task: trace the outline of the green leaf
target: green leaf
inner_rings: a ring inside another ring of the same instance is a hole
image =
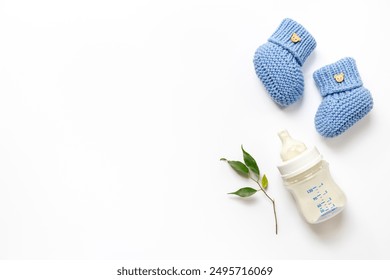
[[[240,189],[235,192],[230,193],[228,194],[232,194],[242,197],[248,197],[256,193],[257,191],[257,190],[250,187],[245,187]]]
[[[249,170],[247,166],[241,162],[239,161],[227,161],[230,166],[237,172],[243,175],[248,176],[249,174]]]
[[[268,185],[268,180],[266,176],[267,175],[263,175],[261,182],[262,187],[265,189],[267,189]]]
[[[255,160],[250,154],[245,151],[242,145],[241,144],[241,148],[243,153],[243,157],[244,161],[247,166],[253,173],[257,175],[258,178],[260,178],[260,172],[257,164]]]
[[[239,161],[230,161],[225,158],[220,158],[221,161],[227,161],[228,163],[234,170],[242,175],[248,176],[249,174],[249,170],[247,166],[243,163]]]

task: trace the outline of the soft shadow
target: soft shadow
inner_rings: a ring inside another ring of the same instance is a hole
[[[310,69],[316,60],[316,56],[317,56],[315,49],[307,59],[303,65],[302,68],[303,73],[307,73],[308,71],[308,69]]]
[[[253,196],[249,197],[243,198],[236,196],[231,196],[230,199],[233,200],[238,201],[236,202],[241,203],[248,206],[251,205],[255,204],[257,202],[257,198]]]
[[[266,95],[267,99],[266,100],[268,101],[261,101],[264,102],[268,102],[268,104],[266,105],[272,106],[280,110],[282,110],[285,108],[281,106],[274,101],[267,90],[262,82],[255,73],[256,80],[257,78],[257,83],[259,87],[260,88],[261,88],[264,95]]]
[[[316,224],[310,224],[309,226],[312,231],[316,233],[317,236],[324,240],[328,239],[326,240],[332,239],[336,236],[342,231],[343,227],[342,227],[344,216],[344,211],[346,210],[344,210],[336,216],[322,223]]]
[[[302,97],[299,100],[292,104],[286,107],[283,107],[279,106],[283,111],[288,113],[289,114],[295,113],[300,111],[302,107],[304,102],[303,101],[305,93],[304,93]]]
[[[343,225],[344,218],[345,216],[344,212],[347,210],[343,209],[343,211],[338,214],[330,219],[321,223],[317,224],[310,224],[305,221],[303,224],[307,225],[310,230],[315,233],[318,238],[322,241],[326,242],[335,239],[337,239],[345,228]],[[291,194],[290,199],[294,202],[292,203],[297,203],[292,195]],[[304,217],[301,213],[300,214],[302,221],[304,221]]]

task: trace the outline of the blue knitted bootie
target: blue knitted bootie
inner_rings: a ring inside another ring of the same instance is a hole
[[[304,89],[304,80],[301,67],[316,46],[316,41],[306,30],[303,26],[291,19],[284,19],[277,29],[264,45],[262,45],[256,50],[253,61],[255,69],[257,75],[263,83],[266,89],[274,101],[283,107],[291,104],[297,101],[302,97]]]
[[[319,89],[321,94],[324,98],[317,111],[315,118],[315,125],[318,132],[325,137],[332,137],[340,135],[362,118],[372,109],[373,105],[372,97],[370,93],[363,85],[356,66],[354,58],[344,58],[334,63],[323,67],[315,71],[313,75],[316,84]]]

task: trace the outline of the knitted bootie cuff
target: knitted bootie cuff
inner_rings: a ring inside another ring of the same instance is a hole
[[[276,44],[281,46],[286,49],[293,54],[296,59],[301,66],[314,49],[316,46],[316,41],[311,35],[303,26],[291,19],[286,18],[282,22],[278,28],[268,40],[268,41]]]
[[[348,57],[340,60],[332,64],[323,67],[315,71],[313,74],[314,79],[318,88],[319,88],[320,92],[323,97],[327,96],[327,95],[339,92],[348,91],[358,87],[362,86],[362,82],[359,74],[357,68],[355,60],[352,58]]]

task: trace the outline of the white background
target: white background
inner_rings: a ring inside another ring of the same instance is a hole
[[[0,1],[0,258],[5,259],[379,259],[390,258],[390,222],[388,172],[389,149],[387,132],[390,126],[389,43],[389,6],[383,1],[290,1],[19,1]],[[348,205],[342,214],[322,224],[310,226],[301,217],[291,196],[283,186],[277,170],[280,146],[277,132],[285,128],[308,145],[316,145],[329,163],[333,176],[348,197]],[[265,42],[285,17],[293,18],[307,28],[317,41],[317,47],[304,66],[305,86],[304,99],[286,109],[279,108],[269,97],[255,74],[252,63],[253,54],[257,47]],[[372,112],[344,134],[334,139],[324,139],[314,129],[314,116],[321,98],[312,78],[313,71],[346,56],[355,58],[365,86],[373,93],[374,105]],[[280,233],[275,237],[271,204],[260,194],[245,200],[229,197],[226,193],[252,184],[234,173],[220,158],[241,159],[241,143],[256,158],[261,170],[270,178],[269,194],[276,199]]]

